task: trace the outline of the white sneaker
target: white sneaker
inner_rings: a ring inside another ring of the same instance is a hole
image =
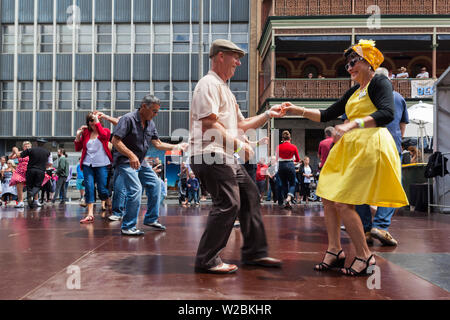
[[[160,221],[157,221],[153,223],[144,223],[144,225],[154,228],[156,230],[162,231],[166,230],[166,227],[162,225],[162,224],[158,222]]]
[[[138,236],[144,235],[144,232],[143,232],[139,230],[134,227],[127,230],[123,229],[122,228],[121,232],[123,235]]]
[[[34,200],[33,204],[37,207],[42,207],[42,205],[38,200]]]
[[[111,221],[118,221],[122,219],[123,218],[117,215],[112,215],[107,218]]]
[[[16,206],[15,204],[15,208],[24,208],[25,206],[24,207],[24,202],[19,202]]]

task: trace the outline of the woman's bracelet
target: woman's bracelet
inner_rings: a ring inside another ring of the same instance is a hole
[[[305,107],[301,107],[303,108],[303,112],[301,116],[304,117],[305,111],[306,113],[306,108]]]

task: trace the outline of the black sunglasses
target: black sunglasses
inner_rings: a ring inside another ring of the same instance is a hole
[[[357,62],[364,60],[364,58],[359,56],[357,57],[356,57],[350,60],[345,66],[346,72],[351,67],[353,68]]]

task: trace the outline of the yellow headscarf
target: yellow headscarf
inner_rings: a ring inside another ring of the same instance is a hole
[[[368,40],[360,39],[359,42],[351,47],[358,55],[362,57],[372,66],[373,70],[375,70],[381,65],[384,60],[384,56],[383,55],[375,46],[375,41],[371,40]]]

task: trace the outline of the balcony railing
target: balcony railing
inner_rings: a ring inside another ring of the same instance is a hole
[[[364,15],[369,14],[367,11],[369,7],[374,5],[378,6],[380,10],[379,14],[403,14],[407,15],[418,14],[450,14],[450,2],[447,0],[437,0],[433,1],[429,0],[343,0],[273,0],[274,12],[274,16],[305,16],[328,15],[351,15],[349,14]]]
[[[336,78],[334,79],[275,79],[269,84],[260,96],[260,106],[269,98],[286,99],[338,99],[350,88],[352,84],[350,79],[346,78]],[[392,82],[394,90],[398,92],[406,99],[411,98],[411,79],[394,79]]]

